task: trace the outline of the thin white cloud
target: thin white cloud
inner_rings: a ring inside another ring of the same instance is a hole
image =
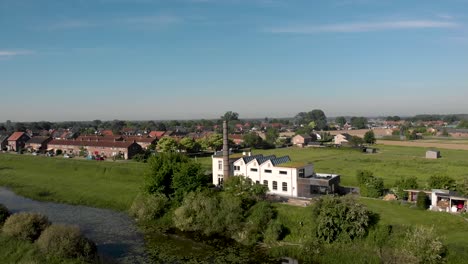
[[[133,17],[125,19],[124,22],[130,24],[138,24],[155,25],[162,26],[174,24],[182,22],[184,20],[180,17],[171,15],[156,15],[152,16],[147,16]]]
[[[445,19],[453,19],[454,17],[454,16],[447,14],[438,14],[436,15],[438,18]]]
[[[47,29],[50,30],[55,30],[72,29],[87,28],[96,26],[97,24],[94,22],[83,20],[64,20],[66,21],[61,21],[57,23],[47,26]]]
[[[291,26],[270,28],[265,31],[272,33],[291,33],[302,34],[325,33],[329,32],[332,33],[341,33],[364,32],[376,31],[393,30],[416,29],[453,28],[457,27],[460,25],[454,22],[431,20],[400,20],[398,21],[376,22],[348,23],[304,26]]]
[[[124,26],[131,27],[155,29],[161,28],[180,23],[184,21],[183,17],[173,15],[157,14],[159,15],[140,16],[121,18],[113,18],[90,20],[82,20],[80,19],[59,21],[40,28],[41,29],[49,30],[53,31],[58,30],[69,30],[87,28],[97,28],[120,27]]]
[[[34,52],[30,50],[0,50],[0,57],[11,57],[21,55],[25,55],[34,54]]]

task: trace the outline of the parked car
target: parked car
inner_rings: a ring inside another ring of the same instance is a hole
[[[71,158],[74,157],[70,154],[64,154],[63,157],[66,158]]]

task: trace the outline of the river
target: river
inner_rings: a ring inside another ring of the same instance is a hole
[[[105,259],[109,259],[119,263],[148,263],[148,258],[145,252],[145,245],[143,236],[138,230],[133,220],[126,214],[110,210],[89,207],[37,201],[20,196],[5,188],[0,187],[0,203],[5,205],[12,212],[36,212],[46,215],[52,223],[59,223],[79,226],[82,231],[85,235],[96,243],[99,252]]]

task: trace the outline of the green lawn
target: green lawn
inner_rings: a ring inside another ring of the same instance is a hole
[[[0,154],[0,186],[7,186],[12,188],[16,193],[33,199],[63,202],[71,204],[78,204],[118,210],[127,210],[137,193],[142,183],[143,175],[146,165],[142,163],[128,162],[109,162],[80,160],[9,154]]]
[[[447,213],[426,211],[410,208],[409,205],[401,205],[395,202],[390,202],[376,199],[360,198],[360,202],[364,204],[372,211],[378,213],[380,218],[379,224],[385,224],[392,225],[395,230],[417,225],[429,227],[434,227],[436,232],[442,239],[448,250],[448,263],[465,263],[468,258],[468,221],[460,216]],[[311,207],[298,207],[285,204],[273,204],[278,212],[278,218],[285,227],[289,230],[289,234],[284,238],[284,242],[294,244],[301,243],[307,240],[307,236],[309,236],[313,226]],[[355,260],[351,259],[349,263],[375,263],[372,261],[366,262],[362,262],[363,254],[357,254]],[[334,257],[330,256],[331,259],[340,259]],[[344,254],[351,254],[347,250]],[[360,252],[364,249],[355,249]],[[375,251],[370,253],[375,255]]]
[[[424,186],[428,178],[433,175],[446,175],[459,179],[464,176],[468,176],[468,151],[460,150],[451,150],[445,149],[441,151],[443,158],[436,160],[431,160],[425,159],[425,154],[426,148],[376,145],[378,149],[378,153],[374,154],[365,154],[355,150],[343,148],[339,149],[331,148],[289,148],[266,150],[254,150],[253,154],[262,154],[267,155],[274,154],[277,156],[289,155],[293,161],[312,162],[316,172],[327,173],[335,173],[341,175],[341,184],[345,186],[357,186],[355,175],[357,170],[362,169],[370,170],[377,176],[384,178],[386,187],[391,187],[396,180],[403,176],[417,176],[419,180],[420,185]],[[211,169],[211,158],[199,158],[198,161],[202,163],[207,169]]]

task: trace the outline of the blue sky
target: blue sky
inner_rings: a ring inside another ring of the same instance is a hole
[[[468,113],[468,41],[468,0],[394,0],[95,0],[0,0],[0,121],[10,120],[23,121],[48,120],[173,119],[216,118],[228,110],[236,111],[243,117],[289,117],[299,112],[322,108],[328,116],[345,115],[407,115],[423,113]]]

